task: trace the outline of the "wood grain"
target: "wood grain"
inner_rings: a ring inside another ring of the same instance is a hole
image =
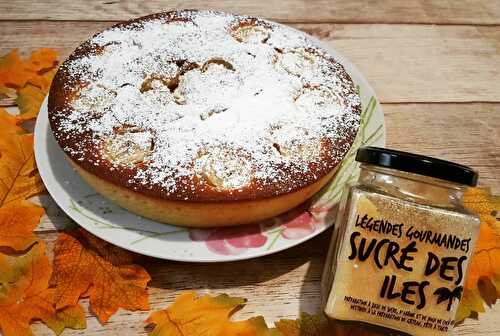
[[[124,1],[108,0],[74,1],[70,0],[54,1],[39,1],[17,0],[0,2],[0,20],[84,20],[88,21],[107,20],[124,20],[152,13],[182,8],[212,9],[263,17],[284,22],[375,23],[477,24],[486,25],[500,24],[500,3],[496,0],[404,0],[367,1],[359,0],[318,0],[314,1],[294,0],[281,1],[277,0],[258,1],[252,0],[207,0],[203,1],[189,0],[174,0]]]
[[[496,27],[405,25],[395,25],[309,24],[300,24],[295,27],[308,32],[322,40],[326,45],[334,48],[346,56],[357,66],[374,88],[383,103],[423,102],[500,102],[500,56],[500,30]],[[26,52],[41,47],[51,47],[59,50],[64,58],[84,40],[113,23],[109,22],[17,22],[0,22],[0,54],[17,47]]]
[[[500,194],[500,104],[386,104],[382,106],[385,115],[387,135],[387,147],[419,153],[457,162],[471,166],[479,172],[480,176],[479,184],[491,186],[494,193]]]

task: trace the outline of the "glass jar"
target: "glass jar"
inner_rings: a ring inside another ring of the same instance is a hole
[[[480,224],[478,217],[465,209],[463,205],[463,194],[468,186],[476,186],[478,175],[471,168],[450,162],[403,152],[373,147],[364,147],[359,150],[355,159],[361,163],[361,172],[357,183],[344,192],[339,209],[322,281],[324,311],[328,317],[339,323],[394,335],[447,335],[455,325],[454,317],[461,297],[468,264],[472,255]]]

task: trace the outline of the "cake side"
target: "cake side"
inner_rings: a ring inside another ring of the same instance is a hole
[[[98,177],[89,172],[70,160],[72,164],[85,181],[101,194],[105,196],[120,206],[132,212],[162,223],[191,227],[204,228],[239,225],[254,223],[279,215],[301,204],[321,189],[335,173],[335,169],[317,181],[299,190],[281,195],[263,199],[222,202],[196,202],[164,199],[141,194]]]

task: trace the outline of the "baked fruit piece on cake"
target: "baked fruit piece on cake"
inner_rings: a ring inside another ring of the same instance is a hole
[[[58,143],[80,175],[100,193],[132,212],[161,222],[192,227],[207,227],[245,224],[272,217],[288,210],[307,200],[329,181],[354,141],[360,122],[360,101],[351,78],[339,64],[309,36],[297,30],[265,20],[210,11],[184,10],[151,15],[116,25],[99,33],[78,47],[59,69],[51,86],[48,105],[50,125]]]

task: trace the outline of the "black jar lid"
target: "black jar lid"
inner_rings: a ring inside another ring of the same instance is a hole
[[[476,186],[479,174],[469,167],[452,162],[426,156],[414,154],[406,152],[376,147],[362,147],[357,152],[356,161],[394,169],[398,170],[427,176],[465,185]]]

